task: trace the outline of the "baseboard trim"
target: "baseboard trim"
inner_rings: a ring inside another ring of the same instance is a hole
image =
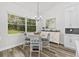
[[[59,45],[65,46],[64,45],[64,44],[59,43]],[[58,43],[52,42],[49,43],[57,44]]]

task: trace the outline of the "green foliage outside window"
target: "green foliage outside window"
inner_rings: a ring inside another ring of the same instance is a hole
[[[8,34],[14,34],[21,33],[25,32],[25,18],[23,17],[18,16],[10,14],[8,14]],[[36,30],[36,20],[34,19],[27,19],[27,32],[35,32]]]
[[[36,20],[34,19],[27,19],[27,32],[35,32],[36,30]]]
[[[23,17],[18,16],[14,15],[8,14],[8,34],[12,34],[25,32],[25,18]]]

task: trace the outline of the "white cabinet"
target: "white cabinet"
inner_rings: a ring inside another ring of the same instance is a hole
[[[79,35],[72,34],[69,34],[65,35],[64,43],[64,47],[65,47],[75,50],[76,49],[75,42],[77,40],[79,40]]]
[[[65,28],[79,28],[79,4],[70,4],[66,6],[65,7]],[[64,37],[64,46],[71,49],[75,49],[75,40],[78,40],[79,39],[79,35],[75,34],[65,34]]]
[[[68,5],[70,6],[66,6],[65,9],[65,27],[75,27],[73,28],[79,27],[78,25],[79,23],[78,19],[79,21],[79,16],[78,18],[79,14],[79,10],[78,12],[79,6],[79,5]]]
[[[50,37],[50,41],[55,43],[59,44],[60,38],[60,32],[51,32],[50,35],[51,33]]]
[[[71,44],[70,46],[70,37],[69,36],[65,36],[64,43],[64,47],[70,48]]]

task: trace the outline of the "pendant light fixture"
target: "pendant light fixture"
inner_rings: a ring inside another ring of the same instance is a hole
[[[40,11],[39,6],[39,2],[37,2],[37,10],[35,18],[38,22],[41,18],[42,17],[38,14],[40,13],[39,9]]]
[[[39,2],[37,2],[37,18],[39,18]]]
[[[36,16],[35,17],[36,21],[39,21],[38,17],[39,19],[39,2],[37,2],[36,6],[37,4],[36,9]]]

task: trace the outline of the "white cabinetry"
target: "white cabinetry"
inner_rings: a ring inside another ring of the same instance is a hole
[[[65,28],[79,28],[79,4],[71,4],[69,5],[65,5]],[[75,40],[78,40],[79,39],[79,35],[77,34],[66,34],[65,32],[64,37],[64,46],[68,48],[76,50],[75,49]]]
[[[64,45],[65,47],[75,50],[76,46],[75,48],[75,39],[76,41],[79,37],[79,36],[78,36],[71,34],[69,34],[65,36]]]
[[[60,32],[50,32],[51,36],[50,34],[50,41],[55,43],[59,44],[60,38]]]
[[[67,34],[66,36],[65,34],[64,46],[71,49],[75,50],[76,49],[75,42],[77,40],[79,40],[79,35],[71,34]]]
[[[68,5],[70,6],[65,6],[65,27],[75,27],[73,28],[79,27],[78,25],[79,23],[78,19],[79,21],[79,16],[78,18],[79,13],[78,8],[79,10],[79,5]]]

